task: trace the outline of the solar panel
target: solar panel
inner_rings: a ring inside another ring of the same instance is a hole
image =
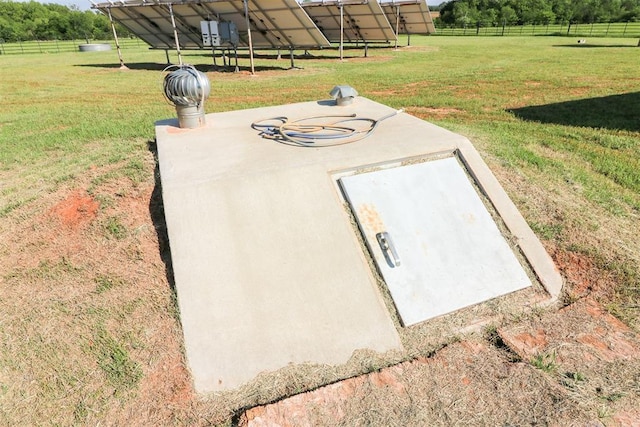
[[[173,38],[173,30],[170,21],[163,22],[162,16],[150,8],[141,9],[134,7],[112,7],[110,11],[113,19],[128,29],[151,46],[157,48],[175,48],[175,42]],[[103,12],[107,14],[107,8],[96,7]],[[166,18],[170,19],[168,13]]]
[[[351,42],[388,42],[396,39],[395,33],[379,3],[375,0],[351,1],[342,1],[310,0],[300,4],[330,42],[339,42],[341,38],[341,22],[340,6],[343,6],[344,22],[343,27],[344,41]]]
[[[242,0],[207,0],[171,2],[167,1],[148,2],[136,0],[113,3],[100,3],[93,6],[107,15],[109,9],[114,20],[127,28],[151,46],[155,48],[176,49],[169,5],[171,4],[176,25],[180,47],[186,49],[197,49],[204,48],[200,28],[200,21],[211,20],[233,22],[240,33],[240,46],[248,46],[246,19],[244,13],[244,5]],[[270,47],[277,48],[330,46],[329,42],[301,7],[295,0],[248,0],[249,17],[253,47]]]
[[[397,34],[430,34],[435,33],[435,28],[433,22],[426,0],[380,0],[380,5],[384,11],[389,21],[396,30]]]

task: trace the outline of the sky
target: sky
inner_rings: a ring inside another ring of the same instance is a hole
[[[77,6],[81,10],[88,10],[91,8],[91,4],[89,0],[38,0],[39,4],[40,3],[46,4],[51,3],[59,4],[67,6]],[[10,1],[27,2],[31,0],[12,0]],[[94,0],[94,2],[98,3],[100,2],[107,1],[109,0]]]

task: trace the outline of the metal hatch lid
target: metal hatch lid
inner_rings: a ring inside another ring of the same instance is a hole
[[[404,325],[408,326],[530,286],[531,281],[490,215],[456,157],[441,159],[343,177],[339,181],[377,265],[387,285]]]

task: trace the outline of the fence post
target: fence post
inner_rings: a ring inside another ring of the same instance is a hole
[[[5,54],[4,45],[4,39],[0,39],[0,54]]]
[[[625,24],[623,31],[623,38],[626,34],[627,27],[628,25],[628,20]]]

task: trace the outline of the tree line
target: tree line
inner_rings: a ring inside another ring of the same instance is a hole
[[[91,11],[81,11],[76,8],[57,4],[44,4],[33,1],[27,2],[17,2],[0,0],[0,39],[6,42],[12,42],[34,40],[65,40],[86,39],[103,40],[112,38],[112,31],[110,21],[105,15]],[[118,36],[129,36],[130,32],[116,24]]]
[[[485,26],[518,25],[577,24],[583,24],[603,22],[634,22],[640,20],[640,0],[454,0],[440,4],[435,10],[440,10],[440,16],[435,23],[446,26],[464,27],[480,25]]]
[[[640,0],[451,0],[431,9],[440,11],[440,17],[436,19],[436,25],[461,27],[480,26],[568,24],[582,24],[602,22],[625,22],[640,21]],[[65,40],[84,39],[104,40],[113,37],[108,17],[100,13],[92,11],[81,11],[76,8],[55,4],[44,4],[33,1],[25,2],[16,2],[9,0],[0,0],[0,40],[7,42],[34,40]],[[132,35],[129,31],[116,23],[116,28],[119,36],[126,37]]]

